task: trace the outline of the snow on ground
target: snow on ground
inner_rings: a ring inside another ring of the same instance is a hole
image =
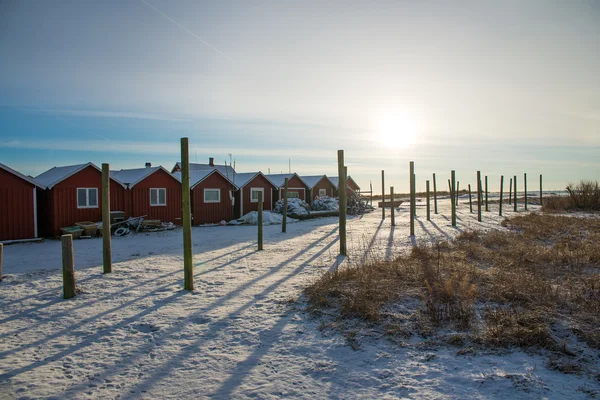
[[[416,238],[409,238],[408,205],[403,205],[396,214],[397,227],[391,228],[388,208],[386,220],[381,221],[381,210],[348,220],[349,259],[339,258],[337,218],[309,220],[290,225],[285,235],[277,225],[264,227],[265,251],[256,251],[256,226],[193,228],[195,292],[183,292],[182,230],[138,234],[113,239],[113,273],[102,275],[102,239],[75,241],[76,277],[80,293],[70,301],[61,299],[60,241],[4,246],[4,275],[8,275],[0,286],[0,398],[31,398],[78,399],[119,398],[147,399],[198,398],[473,398],[584,398],[600,388],[597,380],[577,375],[567,375],[545,368],[546,357],[519,352],[457,355],[457,348],[429,344],[422,339],[403,347],[375,336],[355,352],[341,335],[319,330],[320,321],[310,318],[295,301],[305,286],[339,263],[358,262],[368,257],[390,258],[418,243],[446,240],[468,229],[501,229],[496,205],[492,205],[480,224],[461,199],[456,229],[450,226],[448,198],[439,201],[440,214],[426,222],[423,201],[417,206]]]

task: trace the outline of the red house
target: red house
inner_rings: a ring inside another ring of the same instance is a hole
[[[347,183],[347,193],[350,194],[350,191],[357,193],[361,190],[357,183],[353,180],[351,176],[349,176],[348,175],[346,185]],[[336,189],[335,193],[336,197],[338,196],[339,182],[339,181],[338,177],[331,177],[330,179],[335,185]]]
[[[38,183],[47,188],[38,198],[38,210],[40,230],[44,236],[59,236],[61,232],[60,228],[70,226],[81,221],[101,221],[101,198],[102,194],[101,185],[102,174],[100,169],[92,163],[59,167],[55,167],[34,178]],[[112,178],[110,183],[111,199],[111,210],[123,210],[126,205],[122,202],[125,198],[125,188]]]
[[[288,198],[299,198],[302,200],[306,201],[309,188],[296,173],[291,174],[280,174],[264,175],[275,187],[273,194],[273,203],[274,203],[283,198],[284,190],[285,178],[288,178]]]
[[[111,172],[111,177],[120,183],[125,187],[128,199],[125,204],[129,210],[126,210],[126,216],[146,216],[145,219],[153,219],[181,224],[182,214],[182,207],[181,184],[178,179],[161,166],[157,167],[152,167],[148,164],[148,166],[144,168],[122,170]]]
[[[258,207],[258,193],[263,192],[263,210],[271,210],[273,205],[273,198],[272,194],[276,187],[260,172],[253,172],[251,173],[237,173],[234,175],[233,182],[238,189],[235,196],[235,216],[238,218],[251,211],[257,211]]]
[[[191,205],[193,220],[193,225],[197,225],[218,223],[223,220],[228,221],[232,220],[234,216],[234,209],[233,211],[235,193],[238,188],[230,181],[217,169],[210,170],[190,170]],[[177,179],[181,180],[181,173],[177,172],[173,174]]]
[[[320,175],[316,176],[302,176],[300,177],[307,185],[310,190],[309,196],[310,204],[315,197],[320,197],[324,196],[335,197],[336,193],[336,185],[325,175]]]
[[[38,191],[43,191],[44,187],[34,180],[0,163],[0,205],[0,241],[27,239],[38,237],[37,202]]]

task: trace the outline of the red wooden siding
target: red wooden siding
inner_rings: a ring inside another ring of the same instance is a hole
[[[297,176],[293,176],[288,182],[288,191],[295,191],[299,193],[299,198],[302,200],[306,200],[308,189]],[[282,186],[280,190],[280,194],[278,198],[283,200],[284,190],[284,186]]]
[[[246,214],[251,211],[258,211],[258,202],[250,202],[250,194],[251,188],[264,188],[264,195],[263,210],[272,210],[272,194],[274,187],[266,178],[261,175],[258,175],[252,180],[242,188],[243,196],[243,214]]]
[[[181,224],[182,209],[181,185],[177,180],[161,169],[158,170],[137,184],[131,189],[132,217],[147,215],[146,219],[157,219],[166,222],[171,222]],[[166,206],[150,206],[150,188],[166,188]]]
[[[327,196],[334,197],[336,192],[336,188],[335,187],[328,179],[324,178],[323,178],[313,187],[312,194],[313,199],[314,197],[319,195],[319,189],[326,189],[326,192]]]
[[[34,185],[0,168],[0,240],[13,240],[35,238],[35,232],[34,225],[35,221],[34,196]]]
[[[348,180],[347,183],[348,186],[355,191],[361,190],[360,189],[356,183],[352,180]]]
[[[130,191],[123,187],[122,185],[111,179],[110,184],[110,207],[111,211],[123,211],[125,214],[125,218],[128,218],[132,216],[132,200]],[[101,199],[98,200],[101,202]]]
[[[231,184],[218,173],[213,173],[193,188],[192,193],[192,200],[193,224],[198,225],[212,223],[218,223],[222,220],[229,221],[233,218],[232,202],[229,193],[233,188]],[[220,203],[204,203],[204,189],[220,189]]]

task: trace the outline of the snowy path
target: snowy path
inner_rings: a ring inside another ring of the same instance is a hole
[[[492,397],[559,398],[585,396],[579,387],[598,389],[598,383],[581,377],[549,371],[544,366],[545,358],[517,352],[506,355],[457,356],[455,348],[400,347],[377,337],[354,352],[341,335],[324,335],[319,329],[319,321],[311,319],[293,303],[305,286],[340,262],[336,217],[290,224],[286,235],[280,232],[280,226],[265,226],[265,251],[255,251],[256,226],[193,228],[196,290],[191,294],[182,290],[181,230],[119,238],[113,241],[114,274],[101,274],[101,239],[75,242],[77,283],[82,293],[67,302],[61,299],[60,248],[59,241],[5,246],[4,273],[8,276],[0,285],[0,398],[139,398],[146,399],[169,398],[392,398],[407,397],[430,398],[487,398]],[[397,227],[391,228],[389,216],[382,224],[380,210],[348,222],[350,256],[345,262],[359,262],[366,257],[388,258],[410,248],[407,207],[402,207],[397,216]],[[462,200],[459,209],[459,226],[450,227],[448,200],[440,201],[440,214],[427,223],[423,206],[418,206],[417,242],[444,240],[470,228],[499,228],[496,205],[480,225]]]

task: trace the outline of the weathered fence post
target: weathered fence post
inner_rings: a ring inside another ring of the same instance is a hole
[[[102,225],[103,247],[103,273],[111,273],[112,269],[111,233],[110,208],[110,168],[108,163],[102,163]]]
[[[499,209],[499,216],[502,216],[503,200],[503,188],[504,178],[502,174],[500,184],[500,190]]]
[[[485,210],[486,212],[489,211],[488,200],[488,176],[485,176]]]
[[[188,138],[186,137],[181,138],[181,156],[182,200],[183,243],[184,259],[184,290],[193,291],[194,287],[193,265],[192,244],[191,215],[190,192],[190,180],[189,155]]]
[[[415,182],[414,165],[414,161],[410,161],[409,165],[410,175],[409,174],[410,180],[410,235],[414,237],[414,227],[415,213],[414,209],[416,208],[415,205],[416,196],[415,193]]]
[[[450,196],[451,198],[453,195],[453,193],[451,183],[451,179],[448,179],[448,185]]]
[[[456,226],[456,197],[455,193],[456,185],[455,187],[456,181],[455,170],[451,170],[451,204],[452,226]]]
[[[460,183],[461,182],[457,181],[456,186],[456,191],[455,189],[456,195],[456,205],[458,205],[459,199]]]
[[[543,206],[543,202],[542,185],[542,174],[540,174],[540,206]]]
[[[436,175],[437,174],[433,173],[433,183],[434,201],[434,213],[437,214],[438,214],[437,200],[437,196],[436,179]]]
[[[339,224],[340,246],[340,254],[347,257],[346,232],[346,215],[347,211],[346,190],[346,177],[344,159],[344,150],[338,150],[338,187],[342,189],[339,192]]]
[[[385,219],[385,185],[384,174],[384,170],[381,171],[382,185],[382,219]]]
[[[394,197],[394,188],[392,185],[390,188],[390,194],[391,214],[391,226],[395,226],[395,216]]]
[[[482,213],[482,196],[481,192],[482,192],[481,176],[481,172],[477,170],[477,183],[478,203],[478,221],[481,222],[482,220],[481,211]]]
[[[518,176],[514,175],[513,180],[513,185],[514,191],[513,189],[514,210],[515,212],[519,211],[517,209],[517,177]]]
[[[427,216],[427,220],[430,221],[430,181],[428,180],[426,180],[426,198]]]
[[[71,234],[67,234],[61,236],[62,248],[62,256],[63,278],[63,298],[67,299],[75,297],[76,293],[74,269],[74,257],[72,236]]]
[[[472,201],[472,197],[471,186],[472,185],[468,184],[469,201],[470,211],[470,213],[473,213]]]
[[[508,204],[511,205],[512,203],[512,178],[510,178],[509,183],[509,199]]]
[[[258,233],[257,244],[258,244],[257,248],[259,251],[264,249],[263,248],[263,194],[262,190],[257,192],[258,198],[258,203],[257,207],[258,217]]]
[[[286,233],[287,225],[287,218],[288,198],[288,186],[289,178],[285,178],[284,183],[284,193],[283,208],[282,233]]]
[[[528,203],[527,184],[527,175],[528,174],[524,173],[524,207],[526,212],[528,209]]]
[[[4,244],[0,243],[0,283],[2,280],[2,271],[3,253],[3,245]]]

